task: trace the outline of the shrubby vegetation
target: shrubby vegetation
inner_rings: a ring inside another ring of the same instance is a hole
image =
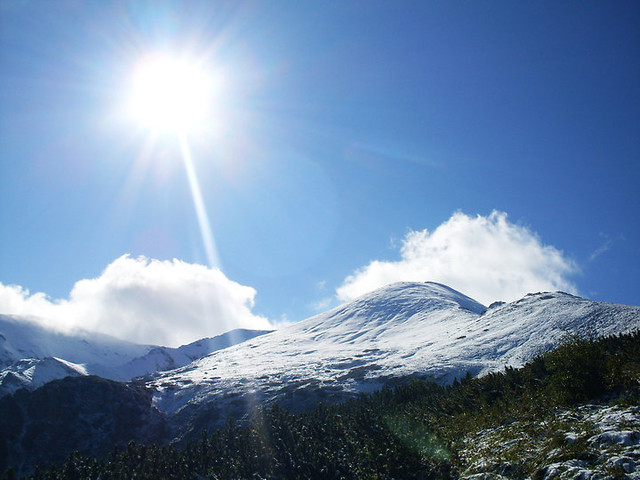
[[[63,464],[38,469],[27,478],[35,480],[74,479],[304,479],[444,479],[457,478],[460,465],[459,452],[462,439],[480,430],[519,421],[533,421],[544,418],[560,407],[570,407],[589,401],[617,402],[638,405],[640,398],[640,333],[596,339],[570,338],[553,352],[539,356],[522,368],[512,368],[477,379],[468,376],[447,386],[416,380],[335,406],[320,406],[312,412],[292,414],[277,406],[254,411],[249,421],[241,425],[231,421],[222,429],[209,433],[183,447],[129,444],[126,448],[115,449],[103,458],[88,458],[73,452]],[[522,471],[512,474],[515,478],[535,473]],[[6,471],[3,479],[14,479],[13,471]]]

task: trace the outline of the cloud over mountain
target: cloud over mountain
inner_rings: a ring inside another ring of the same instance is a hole
[[[555,247],[543,244],[538,236],[526,227],[509,222],[506,212],[493,211],[489,216],[471,216],[458,212],[432,232],[426,230],[409,232],[403,240],[398,261],[373,261],[346,278],[342,286],[337,289],[337,295],[340,300],[347,301],[387,284],[399,281],[431,281],[440,282],[466,293],[475,299],[487,305],[496,300],[513,301],[530,292],[560,290],[575,293],[577,289],[568,277],[578,271],[578,266]]]
[[[80,280],[74,285],[68,300],[53,301],[41,293],[31,294],[21,287],[0,285],[0,313],[39,316],[48,327],[63,330],[78,328],[97,331],[136,342],[176,346],[207,336],[213,336],[236,328],[267,329],[272,327],[267,319],[252,313],[256,290],[229,280],[220,270],[176,260],[166,261],[124,255],[108,265],[98,278]]]

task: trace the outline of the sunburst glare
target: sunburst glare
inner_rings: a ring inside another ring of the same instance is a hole
[[[220,264],[214,238],[187,137],[188,133],[203,127],[211,116],[216,91],[216,83],[211,72],[206,70],[200,62],[184,57],[174,56],[164,53],[154,53],[144,57],[137,63],[132,76],[128,108],[130,116],[144,129],[149,131],[151,144],[164,137],[172,136],[179,141],[181,158],[185,169],[200,230],[204,249],[209,266],[219,268]]]
[[[129,108],[132,116],[144,126],[160,132],[185,132],[204,121],[208,115],[211,101],[214,95],[214,83],[211,76],[196,63],[186,59],[174,58],[165,54],[152,54],[139,61],[133,76]]]

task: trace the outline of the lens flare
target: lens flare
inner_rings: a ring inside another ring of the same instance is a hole
[[[209,75],[194,62],[170,57],[166,55],[157,54],[142,59],[138,64],[133,77],[129,106],[131,115],[141,124],[155,131],[166,132],[186,131],[204,121],[207,116],[212,87],[212,81]]]
[[[195,169],[191,153],[185,133],[180,133],[179,136],[180,147],[184,164],[186,171],[197,217],[207,260],[210,267],[220,268],[220,264],[214,237],[207,212],[197,175]]]

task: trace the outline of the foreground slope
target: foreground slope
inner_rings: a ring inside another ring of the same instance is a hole
[[[183,368],[162,374],[147,384],[155,391],[154,405],[170,416],[175,415],[175,424],[183,428],[185,423],[192,422],[191,428],[212,427],[228,415],[240,416],[253,405],[276,400],[293,409],[307,408],[319,401],[340,400],[364,391],[371,391],[402,376],[415,375],[448,382],[467,373],[480,374],[522,364],[539,352],[550,349],[569,332],[603,335],[631,331],[640,327],[640,308],[592,301],[561,292],[531,294],[518,301],[489,308],[446,286],[434,283],[397,283],[363,296],[353,302],[288,327],[205,357]]]
[[[334,406],[323,406],[306,413],[290,414],[281,408],[257,409],[243,426],[230,422],[223,428],[200,435],[185,447],[149,445],[130,445],[101,459],[73,455],[59,468],[32,475],[32,479],[123,478],[152,479],[164,478],[349,479],[430,479],[435,480],[526,479],[545,480],[594,479],[607,480],[640,478],[640,332],[590,341],[574,338],[519,369],[511,368],[475,379],[467,378],[448,386],[418,381],[410,382]],[[68,379],[69,384],[85,379]],[[3,430],[0,415],[0,441]]]
[[[38,463],[62,462],[72,450],[78,450],[88,455],[97,456],[106,455],[115,445],[124,446],[131,440],[139,442],[159,442],[165,440],[164,419],[151,405],[151,397],[148,391],[141,386],[108,380],[95,376],[68,377],[50,382],[33,391],[21,389],[14,394],[0,398],[0,473],[8,466],[13,466],[18,474],[26,474]]]

